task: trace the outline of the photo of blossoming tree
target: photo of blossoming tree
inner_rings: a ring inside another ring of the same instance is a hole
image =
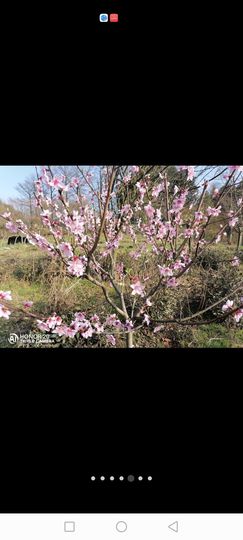
[[[33,167],[33,175],[20,184],[16,177],[16,189],[20,197],[0,204],[0,347],[68,347],[72,348],[143,347],[151,348],[243,347],[243,166],[190,165],[76,166]]]

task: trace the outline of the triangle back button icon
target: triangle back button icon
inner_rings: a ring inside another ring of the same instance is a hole
[[[178,521],[176,521],[172,523],[168,526],[168,528],[177,533],[178,533],[179,526]]]

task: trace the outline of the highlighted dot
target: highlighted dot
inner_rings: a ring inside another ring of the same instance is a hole
[[[123,481],[124,479],[123,475],[122,477],[121,475],[119,478],[120,481]]]
[[[94,481],[95,481],[96,477],[95,479],[95,476],[91,476],[91,480]]]
[[[152,481],[152,476],[148,476],[148,481]]]
[[[142,481],[143,479],[142,475],[141,477],[140,475],[138,478],[139,481]]]
[[[100,478],[101,481],[104,481],[105,479],[104,475],[103,477],[102,475]]]
[[[110,479],[110,481],[114,481],[114,476],[111,476]]]
[[[129,475],[127,478],[128,481],[130,482],[134,482],[135,478],[134,475]]]

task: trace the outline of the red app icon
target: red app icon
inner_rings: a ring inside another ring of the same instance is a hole
[[[110,14],[110,22],[118,22],[118,18],[119,20],[118,15],[118,14]]]

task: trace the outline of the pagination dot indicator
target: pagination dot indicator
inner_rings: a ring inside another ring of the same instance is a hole
[[[145,479],[146,481],[146,477],[144,477],[141,475],[140,475],[137,477],[135,479],[135,475],[131,474],[126,477],[127,481],[131,483],[135,481],[136,479],[137,478],[138,481],[142,481]],[[90,478],[93,482],[97,480],[96,476],[94,475],[93,474]],[[122,475],[120,476],[119,477],[119,481],[124,481],[125,479],[126,478]],[[98,478],[100,481],[105,481],[105,476],[104,477],[103,475]],[[109,478],[110,481],[114,481],[115,479],[115,478],[112,474]],[[153,481],[151,480],[153,479],[151,475],[148,476],[147,477],[147,481]]]
[[[130,482],[134,482],[135,478],[134,475],[129,475],[127,478],[128,481]]]

